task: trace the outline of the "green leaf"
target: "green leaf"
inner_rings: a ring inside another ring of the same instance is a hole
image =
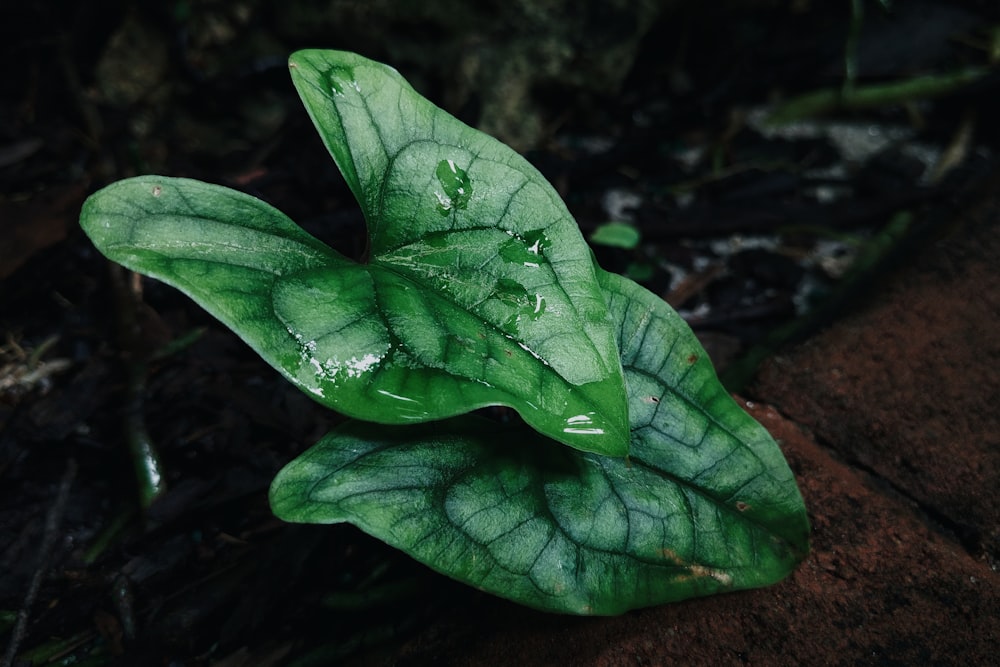
[[[271,506],[276,515],[288,521],[320,523],[350,522],[446,575],[501,596],[544,610],[582,614],[616,614],[635,608],[709,594],[770,584],[786,576],[807,553],[809,527],[801,495],[776,443],[721,387],[705,354],[684,321],[657,297],[626,279],[602,272],[601,280],[618,332],[630,403],[632,443],[628,460],[568,450],[521,426],[504,426],[472,416],[404,430],[347,422],[282,470],[271,485]]]
[[[290,58],[293,80],[322,137],[366,214],[371,254],[365,265],[344,258],[303,232],[283,214],[263,202],[231,190],[184,179],[145,176],[116,183],[92,196],[84,205],[80,223],[102,253],[129,268],[178,287],[231,328],[294,383],[325,404],[351,416],[386,424],[434,420],[497,404],[513,407],[535,428],[570,446],[611,455],[625,455],[628,444],[627,403],[611,325],[586,242],[557,194],[535,169],[509,148],[458,121],[417,94],[395,70],[352,54],[332,51],[302,51]]]
[[[641,239],[641,235],[638,229],[629,223],[621,222],[608,222],[597,227],[591,235],[589,240],[594,244],[631,250],[637,247]]]

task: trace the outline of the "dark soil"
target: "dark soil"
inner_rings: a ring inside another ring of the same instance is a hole
[[[910,2],[888,14],[869,2],[858,48],[859,87],[981,66],[986,74],[936,97],[863,109],[833,109],[795,135],[773,134],[755,120],[766,103],[816,89],[841,89],[848,3],[723,2],[702,10],[666,3],[629,21],[574,2],[576,43],[544,23],[516,23],[532,2],[507,3],[495,23],[456,35],[434,11],[381,19],[364,3],[192,3],[156,5],[118,0],[72,8],[36,2],[5,10],[0,107],[0,642],[15,664],[246,665],[404,664],[988,665],[1000,644],[1000,422],[1000,175],[995,118],[1000,117],[996,35],[1000,14],[994,2]],[[638,249],[595,248],[604,267],[634,276],[682,311],[751,412],[777,437],[801,486],[813,526],[813,553],[789,579],[775,586],[593,620],[540,614],[452,583],[350,527],[288,526],[272,518],[265,493],[273,474],[339,420],[287,384],[231,334],[177,292],[152,281],[134,282],[99,256],[77,227],[85,196],[113,180],[139,173],[182,175],[224,184],[261,197],[346,254],[359,257],[365,248],[363,219],[295,97],[283,63],[288,52],[306,46],[349,48],[388,61],[463,120],[511,128],[510,118],[482,113],[492,99],[475,67],[518,54],[522,41],[573,55],[517,79],[513,65],[499,82],[525,94],[516,112],[532,119],[533,132],[508,135],[554,183],[587,234],[611,218],[629,219],[643,234]],[[148,433],[162,464],[166,492],[143,512],[128,437]],[[862,135],[892,138],[865,152],[840,140],[860,127]],[[609,74],[593,56],[596,39],[625,66]]]

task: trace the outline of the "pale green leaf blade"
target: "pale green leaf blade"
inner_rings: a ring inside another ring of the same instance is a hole
[[[467,311],[545,364],[577,395],[601,409],[567,415],[573,419],[583,414],[601,422],[588,430],[605,430],[605,440],[619,439],[618,446],[586,447],[609,453],[624,453],[627,439],[627,414],[622,375],[611,325],[586,242],[559,196],[536,169],[509,147],[462,123],[418,94],[395,70],[352,53],[307,49],[290,57],[291,76],[320,134],[366,214],[370,240],[370,265],[428,286],[463,311]]]
[[[448,417],[488,405],[505,404],[518,410],[527,422],[560,441],[580,448],[621,455],[626,452],[627,440],[615,423],[615,412],[605,421],[606,407],[589,392],[589,386],[574,384],[548,366],[536,351],[424,283],[381,265],[363,265],[346,259],[312,237],[271,206],[245,194],[192,180],[141,176],[113,184],[86,200],[80,222],[99,250],[118,263],[179,288],[234,331],[287,378],[322,403],[356,418],[385,423],[404,423]],[[521,297],[511,287],[504,303]]]
[[[618,322],[632,417],[632,444],[628,460],[567,450],[529,430],[468,417],[407,429],[379,429],[348,422],[290,464],[273,480],[271,507],[284,520],[319,523],[350,522],[443,573],[487,591],[543,610],[581,614],[616,614],[635,608],[773,583],[786,576],[808,551],[808,520],[795,480],[771,436],[735,404],[719,383],[703,351],[683,321],[658,298],[628,280],[602,272],[601,278],[612,314]]]

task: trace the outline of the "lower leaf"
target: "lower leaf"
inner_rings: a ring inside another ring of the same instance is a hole
[[[807,553],[809,527],[802,499],[778,447],[764,429],[741,410],[720,385],[701,347],[684,322],[655,296],[623,278],[599,272],[612,316],[620,323],[619,342],[629,395],[632,439],[629,459],[607,457],[564,448],[522,425],[504,426],[472,416],[409,427],[388,427],[356,422],[343,425],[285,468],[271,486],[271,504],[276,515],[288,521],[319,523],[350,522],[448,576],[526,605],[550,611],[581,614],[611,614],[695,596],[772,584],[787,575]]]

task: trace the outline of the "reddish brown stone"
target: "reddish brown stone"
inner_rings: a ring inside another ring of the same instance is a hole
[[[968,550],[997,564],[1000,546],[1000,349],[1000,224],[995,201],[955,237],[941,241],[924,253],[911,268],[897,275],[870,306],[787,355],[772,359],[763,369],[755,390],[793,419],[813,430],[817,440],[836,451],[847,463],[866,470],[921,507],[925,516],[953,535]]]

